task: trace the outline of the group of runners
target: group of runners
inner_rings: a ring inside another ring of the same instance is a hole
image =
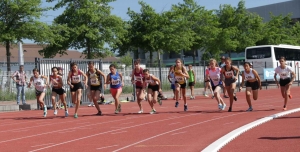
[[[115,101],[115,113],[118,114],[121,110],[121,105],[119,100],[124,84],[123,74],[118,72],[115,65],[111,64],[109,67],[110,73],[106,75],[100,70],[95,68],[94,63],[92,61],[88,63],[88,71],[85,73],[79,69],[76,63],[71,63],[71,69],[67,76],[67,82],[70,87],[72,102],[75,106],[74,118],[78,118],[78,110],[82,96],[83,84],[89,90],[88,97],[94,104],[98,112],[97,115],[102,115],[98,102],[100,98],[102,86],[106,89],[106,85],[110,85],[110,92]],[[233,100],[238,101],[235,92],[236,84],[240,71],[237,67],[232,65],[231,59],[228,56],[223,67],[219,67],[215,59],[210,59],[208,68],[206,70],[205,84],[207,88],[209,88],[212,94],[212,98],[216,99],[219,110],[225,110],[226,105],[220,94],[222,88],[226,90],[229,96],[230,105],[227,112],[231,112],[233,107]],[[140,59],[134,61],[134,68],[132,72],[131,79],[132,84],[134,84],[136,97],[139,108],[138,113],[144,113],[142,101],[146,98],[151,108],[150,114],[156,114],[155,104],[158,103],[162,106],[162,101],[158,96],[161,91],[161,81],[147,69],[143,69],[140,65]],[[54,111],[54,115],[57,115],[56,103],[56,96],[59,95],[61,102],[64,106],[66,118],[69,114],[65,99],[66,93],[63,87],[63,82],[62,75],[58,72],[62,69],[53,66],[52,71],[52,75],[48,76],[40,75],[38,69],[33,69],[33,75],[30,79],[28,86],[34,85],[37,99],[41,107],[44,107],[44,112],[43,116],[47,117],[47,108],[43,101],[47,87],[52,88],[52,103]],[[179,101],[182,97],[184,103],[183,108],[184,112],[188,110],[186,91],[186,81],[188,78],[188,84],[191,90],[191,94],[190,99],[195,99],[194,92],[194,86],[196,82],[196,76],[190,64],[188,71],[185,67],[180,59],[176,59],[175,65],[170,68],[168,78],[174,93],[175,107],[179,107]],[[284,103],[283,110],[287,110],[287,104],[288,98],[292,98],[290,92],[290,88],[295,78],[295,74],[290,66],[286,65],[286,61],[284,57],[280,57],[280,65],[275,70],[274,78],[277,85],[281,90],[282,97],[284,98]],[[258,90],[261,89],[261,80],[257,72],[252,67],[250,63],[246,62],[244,64],[244,71],[242,74],[242,82],[239,89],[241,91],[244,86],[246,86],[246,98],[249,108],[245,111],[252,111],[251,94],[254,100],[258,100]],[[101,79],[104,79],[105,84],[101,84]],[[281,76],[278,83],[277,75]]]

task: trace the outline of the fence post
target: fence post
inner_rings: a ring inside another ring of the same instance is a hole
[[[133,101],[136,101],[136,89],[135,91],[136,87],[135,89],[135,83],[133,83]],[[135,70],[134,59],[132,59],[132,71],[134,71]],[[134,80],[134,75],[132,75],[132,79]]]
[[[161,59],[159,57],[158,61],[159,69],[159,75],[161,90],[162,88],[162,74],[161,63]]]
[[[268,82],[266,78],[266,89],[268,89],[268,88],[267,85],[268,87]],[[265,69],[267,67],[266,62],[265,60]]]
[[[237,92],[239,90],[240,86],[240,74],[242,73],[239,73],[238,76],[238,85]],[[240,62],[238,60],[237,68],[238,66],[238,70],[239,68]]]
[[[102,83],[101,88],[101,92],[104,96],[104,86],[106,82],[105,83],[103,78],[101,78],[101,85]],[[99,67],[100,71],[104,72],[103,71],[103,63],[101,59],[99,61]]]
[[[39,58],[36,57],[35,60],[35,68],[39,69],[40,65],[39,67],[40,62],[39,64]],[[40,108],[41,108],[39,103],[37,98],[37,109],[40,110]],[[44,107],[43,106],[43,108],[44,108]]]
[[[297,65],[297,69],[298,73],[297,71],[298,81],[298,88],[299,86],[299,81],[300,83],[299,78],[299,62],[297,62],[298,64]],[[296,71],[295,70],[295,72],[296,72]]]

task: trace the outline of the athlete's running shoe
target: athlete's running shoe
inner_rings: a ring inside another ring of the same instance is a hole
[[[175,107],[177,108],[179,104],[178,100],[177,102],[176,100]]]
[[[218,107],[220,110],[223,108],[222,104],[219,104]]]
[[[97,111],[99,112],[95,115],[100,115],[101,117],[102,113],[101,111]]]
[[[44,110],[43,117],[46,117],[47,115],[47,108],[48,107],[44,106]]]
[[[74,116],[74,118],[78,118],[77,112]]]
[[[68,111],[65,111],[65,117],[68,117],[69,114]]]
[[[225,110],[226,106],[226,104],[222,105],[222,110]]]
[[[58,113],[58,111],[56,110],[54,110],[54,115],[57,115]]]
[[[187,105],[184,105],[184,111],[188,111],[188,109]]]
[[[142,114],[143,112],[143,110],[138,111],[139,114]]]
[[[162,104],[162,102],[161,98],[158,97],[158,102],[161,107]]]
[[[254,108],[250,107],[245,111],[253,111],[253,109]]]
[[[232,112],[232,107],[229,107],[228,112]]]
[[[156,112],[157,111],[153,109],[150,113],[151,114],[155,114]]]
[[[235,94],[233,98],[236,102],[237,100],[237,98]]]

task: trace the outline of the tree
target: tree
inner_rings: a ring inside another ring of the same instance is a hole
[[[159,56],[164,51],[175,51],[177,54],[180,50],[184,49],[188,49],[191,44],[191,40],[193,36],[192,31],[188,30],[181,30],[184,26],[184,22],[179,22],[180,16],[171,12],[157,13],[155,11],[151,6],[139,0],[141,7],[140,13],[134,12],[129,9],[128,14],[131,19],[129,23],[131,27],[129,33],[133,36],[129,38],[131,43],[130,45],[143,50],[150,53],[150,65],[152,65],[153,59],[153,52],[157,52]]]
[[[293,24],[292,22],[291,15],[283,16],[284,15],[275,16],[271,14],[271,20],[266,23],[265,22],[264,30],[263,34],[262,32],[263,38],[262,40],[257,42],[257,45],[273,45],[282,44],[299,45],[299,23]]]
[[[40,53],[48,54],[49,51],[53,51],[54,54],[59,53],[61,54],[65,52],[65,50],[69,48],[73,48],[79,50],[84,49],[83,54],[86,54],[87,59],[95,58],[99,57],[99,54],[104,55],[104,54],[100,52],[107,52],[110,47],[114,47],[118,41],[118,37],[124,32],[123,28],[123,24],[121,18],[111,14],[111,7],[108,6],[108,3],[115,0],[61,0],[55,5],[54,10],[62,7],[66,7],[63,13],[54,19],[54,24],[66,25],[67,29],[59,32],[62,36],[68,38],[64,40],[59,39],[58,44],[52,43],[47,47]],[[55,0],[49,0],[51,2]]]
[[[173,13],[178,15],[182,17],[183,18],[179,20],[186,22],[185,28],[189,28],[194,34],[192,41],[191,50],[189,50],[193,52],[193,64],[195,64],[196,56],[196,51],[203,48],[206,50],[204,51],[210,51],[210,53],[214,53],[212,52],[218,53],[217,50],[210,50],[208,46],[216,39],[220,31],[218,27],[219,25],[217,16],[213,14],[213,11],[209,11],[207,10],[203,7],[199,5],[193,0],[184,0],[183,4],[179,3],[178,5],[173,5],[172,9]]]
[[[132,65],[132,58],[128,52],[126,55],[122,56],[121,55],[120,62],[126,66],[124,67],[128,67]]]
[[[32,40],[37,39],[37,35],[47,35],[48,30],[39,30],[42,29],[47,29],[47,24],[38,21],[42,14],[47,8],[41,8],[42,1],[40,0],[1,0],[0,5],[0,40],[6,48],[7,64],[7,71],[11,71],[10,64],[10,60],[11,56],[10,49],[12,45],[23,39],[28,39]]]
[[[217,46],[221,50],[225,52],[230,56],[232,51],[235,52],[241,48],[245,48],[246,46],[250,46],[255,45],[256,42],[262,39],[262,34],[261,36],[263,26],[262,22],[262,18],[255,14],[251,13],[246,10],[244,1],[240,1],[237,8],[233,7],[230,5],[221,5],[219,9],[215,12],[219,18],[220,26],[218,26],[222,29],[216,41],[214,46]]]

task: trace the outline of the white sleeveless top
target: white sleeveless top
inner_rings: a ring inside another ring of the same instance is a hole
[[[214,85],[215,86],[219,85],[221,80],[221,68],[217,67],[216,67],[214,71],[211,69],[209,69],[207,75],[208,73],[208,75],[212,81],[212,82]]]
[[[247,74],[245,70],[244,72],[245,80],[247,81],[248,80],[252,80],[256,79],[255,75],[253,74],[253,70],[254,69],[250,68],[250,72],[248,73]]]
[[[275,73],[279,74],[280,78],[281,79],[285,79],[290,78],[290,75],[292,71],[293,73],[292,67],[285,65],[287,66],[283,69],[279,66],[275,69]]]
[[[151,73],[148,80],[146,77],[144,80],[147,84],[149,84],[153,85],[154,81],[152,78],[153,75]],[[156,82],[155,84],[157,84]]]
[[[44,91],[45,89],[45,82],[43,77],[42,79],[40,74],[38,77],[39,78],[33,77],[33,83],[34,85],[36,90],[40,91]]]

